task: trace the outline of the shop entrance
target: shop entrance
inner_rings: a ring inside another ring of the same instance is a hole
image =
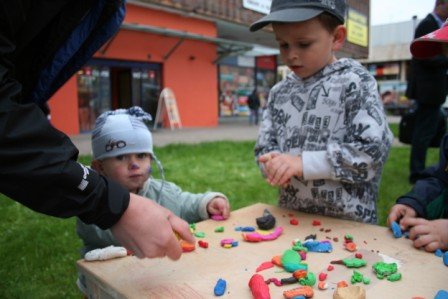
[[[163,86],[162,83],[161,64],[153,63],[135,62],[93,59],[77,73],[78,93],[78,113],[80,129],[81,132],[90,132],[94,127],[95,120],[100,114],[111,109],[126,108],[133,106],[139,106],[154,117],[157,111],[158,99]]]

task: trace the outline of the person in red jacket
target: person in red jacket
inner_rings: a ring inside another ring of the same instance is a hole
[[[440,146],[440,153],[439,164],[435,167],[431,167],[425,170],[420,178],[410,192],[398,198],[396,203],[392,208],[388,217],[388,221],[389,225],[398,221],[402,230],[409,230],[409,236],[416,248],[423,248],[427,251],[444,250],[448,250],[448,135],[445,135]],[[411,45],[411,51],[414,57],[418,59],[427,59],[435,56],[448,55],[448,24],[446,21],[442,28],[432,32],[424,36],[413,41]]]
[[[53,1],[33,0],[16,0],[12,1],[0,1],[0,193],[38,212],[62,218],[77,216],[86,223],[95,224],[103,229],[110,228],[117,239],[139,257],[160,257],[167,256],[172,259],[180,258],[182,251],[173,231],[188,242],[195,242],[187,223],[156,203],[132,193],[111,180],[77,162],[79,152],[67,136],[53,127],[39,107],[43,105],[119,28],[125,13],[125,5],[123,0],[98,0],[90,1],[68,0]]]

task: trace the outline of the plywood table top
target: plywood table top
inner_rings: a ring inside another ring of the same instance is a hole
[[[411,298],[417,296],[433,299],[438,290],[448,289],[448,270],[441,258],[413,247],[410,240],[403,238],[395,239],[389,228],[286,210],[266,204],[256,204],[233,212],[228,220],[219,222],[211,220],[204,221],[196,224],[196,231],[206,232],[203,240],[209,242],[209,248],[205,249],[198,246],[195,251],[183,254],[180,260],[174,261],[167,259],[140,259],[131,256],[107,261],[89,262],[80,259],[77,264],[78,270],[86,276],[90,295],[96,298],[214,298],[213,288],[220,277],[227,281],[227,289],[222,298],[252,298],[248,283],[258,266],[292,247],[292,241],[296,239],[304,240],[309,234],[317,234],[317,240],[331,240],[334,250],[330,253],[308,253],[306,261],[310,270],[318,276],[321,271],[328,272],[327,281],[329,288],[325,291],[318,290],[315,284],[314,298],[332,298],[337,281],[344,280],[349,282],[354,270],[341,265],[335,265],[335,270],[330,272],[326,270],[331,261],[354,256],[343,247],[344,237],[347,233],[352,235],[359,251],[367,261],[368,265],[357,270],[371,279],[370,285],[358,284],[366,289],[367,298]],[[263,215],[266,208],[277,218],[276,226],[284,227],[284,232],[277,240],[254,243],[244,242],[240,232],[234,229],[238,226],[256,226],[255,219]],[[403,278],[397,282],[377,279],[372,270],[372,264],[383,259],[387,262],[396,261]],[[280,268],[276,267],[258,272],[266,279],[274,277],[280,279],[292,276]],[[297,287],[300,284],[286,285],[278,287],[271,283],[269,287],[272,298],[283,298],[282,292]],[[225,238],[232,238],[240,243],[237,247],[226,249],[220,246],[220,241]],[[295,226],[290,224],[291,216],[299,219],[299,225]],[[217,226],[224,226],[224,233],[213,232]],[[321,226],[312,225],[313,220],[320,220]]]

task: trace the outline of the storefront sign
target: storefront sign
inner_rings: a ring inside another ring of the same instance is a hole
[[[269,13],[272,0],[243,0],[243,7],[247,9],[253,10],[260,13],[267,14]]]
[[[367,18],[365,15],[358,12],[350,8],[348,12],[347,25],[347,40],[352,43],[365,47],[369,46],[368,45],[368,29]]]

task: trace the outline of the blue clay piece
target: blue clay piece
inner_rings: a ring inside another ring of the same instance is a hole
[[[214,288],[214,292],[215,296],[221,296],[225,293],[226,287],[226,281],[220,278],[217,282]]]
[[[237,227],[235,227],[235,231],[250,232],[254,232],[256,230],[255,227],[247,226],[243,227],[239,226]]]
[[[442,257],[443,255],[443,251],[441,249],[437,249],[435,252],[435,255],[438,257]]]
[[[401,238],[403,235],[400,227],[398,223],[394,221],[394,222],[391,223],[391,227],[393,234],[395,238]]]
[[[322,242],[316,241],[312,241],[308,240],[304,242],[303,241],[302,245],[307,248],[309,252],[332,252],[333,248],[332,249],[332,244],[328,241],[320,241]]]
[[[448,251],[446,251],[443,255],[443,261],[445,266],[448,266]]]
[[[439,290],[434,298],[435,299],[448,299],[448,292],[444,290]]]
[[[305,299],[307,298],[301,295],[300,296],[296,296],[291,299]]]

